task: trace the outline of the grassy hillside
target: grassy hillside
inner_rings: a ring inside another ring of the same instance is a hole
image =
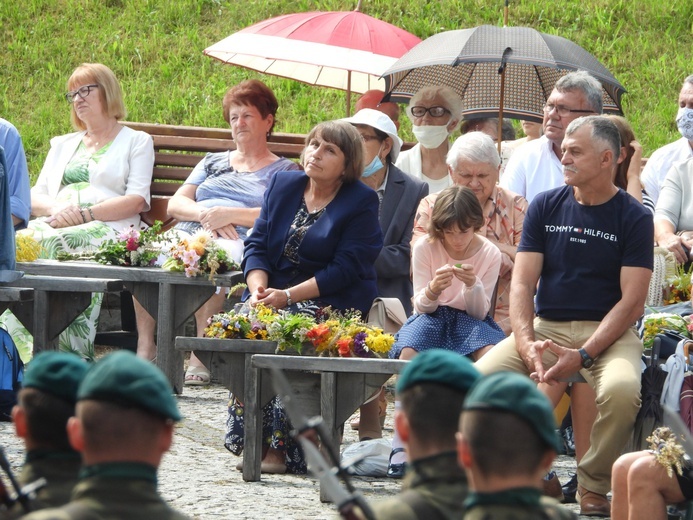
[[[38,175],[52,136],[70,131],[69,106],[62,96],[68,76],[80,62],[101,62],[111,67],[123,83],[130,120],[206,126],[224,126],[219,103],[228,86],[253,76],[263,79],[274,89],[280,102],[278,131],[305,132],[318,121],[344,116],[344,93],[301,84],[222,64],[202,55],[203,49],[237,30],[270,17],[298,11],[354,9],[356,1],[258,0],[25,0],[20,2],[1,0],[0,5],[0,116],[12,121],[23,135],[32,177]],[[676,100],[682,79],[693,72],[693,3],[689,0],[563,0],[559,2],[542,0],[520,0],[510,3],[510,25],[521,25],[569,38],[597,56],[629,90],[623,106],[645,148],[646,154],[679,136],[674,123]],[[364,0],[362,10],[425,38],[440,31],[490,24],[502,25],[502,0]]]

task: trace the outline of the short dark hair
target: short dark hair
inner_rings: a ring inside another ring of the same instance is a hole
[[[591,129],[591,137],[592,141],[602,141],[613,153],[613,162],[615,165],[620,156],[621,144],[621,139],[619,130],[615,123],[611,121],[608,117],[593,115],[574,119],[568,126],[565,132],[565,136],[568,137],[574,133],[584,125],[588,125]]]
[[[33,443],[45,449],[60,451],[68,451],[72,449],[67,436],[66,427],[69,418],[74,415],[75,407],[72,403],[53,395],[35,388],[23,388],[19,394],[18,404],[23,410],[26,418],[27,432]]]
[[[446,447],[455,450],[455,436],[458,426],[458,420],[466,394],[447,386],[434,383],[419,383],[402,392],[399,396],[403,411],[407,418],[411,431],[418,443],[428,447],[441,449]]]
[[[475,410],[462,411],[460,422],[460,430],[468,443],[473,458],[480,471],[485,477],[494,476],[528,475],[536,471],[546,453],[552,450],[528,422],[513,413],[497,410]]]
[[[364,170],[364,155],[362,138],[358,131],[352,124],[339,120],[319,123],[312,129],[306,138],[305,144],[306,148],[313,138],[318,136],[325,141],[334,144],[341,150],[344,155],[345,169],[343,180],[345,184],[353,183],[359,180]],[[303,164],[303,152],[300,163]]]
[[[432,212],[428,233],[431,239],[442,239],[445,230],[457,225],[461,231],[472,228],[477,232],[484,224],[483,210],[475,194],[469,187],[454,185],[441,191],[436,199]]]
[[[243,105],[255,107],[265,120],[269,114],[273,116],[274,120],[269,132],[271,134],[276,123],[276,113],[278,109],[278,102],[272,90],[261,81],[254,79],[244,81],[229,89],[226,93],[222,102],[224,119],[230,124],[229,111],[232,105]]]
[[[147,411],[139,407],[127,406],[105,401],[89,400],[83,400],[77,403],[77,414],[83,425],[85,448],[89,451],[98,453],[122,450],[126,450],[134,444],[141,448],[154,443],[169,420],[159,415]]]

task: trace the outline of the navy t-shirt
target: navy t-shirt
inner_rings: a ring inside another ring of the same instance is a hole
[[[652,270],[654,238],[653,216],[643,205],[622,190],[604,204],[593,206],[580,205],[575,199],[572,186],[563,186],[539,194],[529,206],[523,226],[523,230],[518,252],[536,252],[544,254],[543,264],[536,300],[536,315],[548,319],[562,321],[601,321],[621,298],[620,279],[620,267],[642,267]]]

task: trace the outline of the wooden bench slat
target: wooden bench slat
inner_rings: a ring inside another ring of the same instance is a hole
[[[33,299],[33,289],[29,288],[24,288],[10,287],[0,286],[0,302],[20,302],[29,301]]]
[[[195,167],[200,162],[204,156],[201,154],[183,154],[177,153],[155,152],[155,164],[161,166],[171,166],[178,167],[182,166],[191,169]]]
[[[123,280],[117,279],[85,278],[67,278],[60,275],[56,276],[42,275],[27,275],[11,283],[13,287],[29,288],[47,291],[76,292],[119,292],[123,290],[124,286]]]

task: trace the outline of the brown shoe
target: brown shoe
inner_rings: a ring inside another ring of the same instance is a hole
[[[580,515],[586,516],[607,517],[611,517],[611,507],[608,498],[604,495],[587,490],[583,486],[579,485],[576,495],[577,502],[580,506]]]
[[[555,472],[551,470],[542,480],[542,488],[543,495],[553,498],[559,501],[562,501],[564,497],[561,484]]]

